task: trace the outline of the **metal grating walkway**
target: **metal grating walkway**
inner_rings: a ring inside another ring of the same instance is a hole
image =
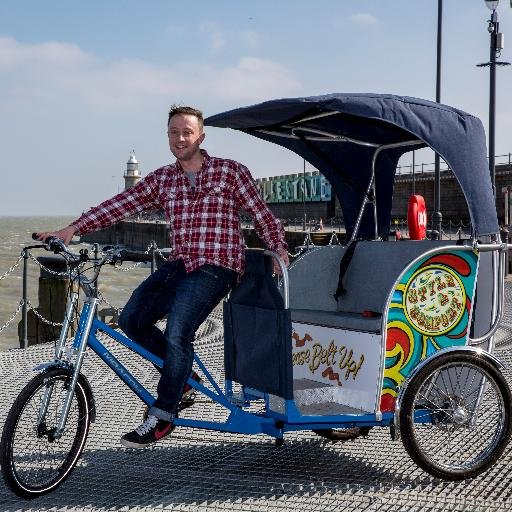
[[[142,405],[110,372],[95,356],[86,357],[84,371],[94,388],[98,417],[91,429],[82,458],[66,483],[53,493],[29,502],[17,499],[0,480],[0,511],[114,510],[127,511],[160,510],[312,511],[385,511],[396,512],[445,511],[512,511],[512,445],[495,466],[484,475],[468,482],[454,483],[436,480],[418,468],[405,452],[400,442],[391,442],[387,429],[374,428],[368,437],[343,444],[333,444],[307,432],[287,434],[283,448],[275,448],[273,439],[261,436],[245,436],[178,428],[170,439],[146,450],[126,450],[118,441],[121,435],[141,422]],[[4,423],[9,407],[22,387],[32,376],[32,367],[51,358],[52,346],[38,346],[27,350],[0,353],[0,427]],[[223,358],[221,312],[217,309],[201,327],[195,349],[217,379],[221,381]],[[512,283],[506,283],[506,310],[503,324],[496,337],[498,356],[505,365],[507,378],[512,381]],[[151,387],[155,385],[155,371],[148,364],[124,357],[124,361],[142,382]],[[200,407],[204,419],[220,419],[225,416],[224,409],[204,400],[191,409]],[[127,355],[116,348],[115,353],[122,358]]]

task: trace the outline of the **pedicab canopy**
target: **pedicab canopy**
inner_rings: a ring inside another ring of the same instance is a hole
[[[485,133],[481,122],[478,118],[452,107],[417,98],[380,94],[349,94],[337,93],[319,96],[273,100],[221,113],[207,118],[204,123],[209,126],[233,128],[290,149],[308,161],[328,179],[340,202],[348,233],[352,233],[371,178],[372,161],[375,157],[375,195],[377,207],[377,230],[380,237],[389,235],[395,171],[400,155],[427,145],[440,155],[453,171],[466,198],[474,234],[478,236],[497,233],[499,228],[486,155]],[[358,234],[362,238],[373,237],[375,232],[373,208],[366,208]]]

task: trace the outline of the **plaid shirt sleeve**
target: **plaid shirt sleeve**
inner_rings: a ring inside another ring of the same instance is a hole
[[[158,181],[158,170],[147,176],[134,186],[105,201],[99,205],[90,209],[72,223],[77,229],[80,234],[83,234],[100,229],[105,228],[123,219],[146,209],[155,208],[159,206],[158,199],[159,190]]]
[[[263,200],[255,183],[248,169],[244,166],[240,164],[236,173],[237,185],[235,192],[238,201],[243,209],[249,213],[254,219],[256,232],[266,245],[268,249],[275,252],[280,249],[287,249],[287,244],[285,240],[285,232],[280,222],[274,215]]]

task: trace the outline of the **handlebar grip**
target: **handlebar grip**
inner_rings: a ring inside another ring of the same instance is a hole
[[[152,255],[141,252],[128,250],[127,249],[123,249],[118,252],[123,261],[142,262],[150,262],[152,259]]]
[[[58,247],[60,247],[64,248],[64,244],[62,240],[54,236],[49,236],[42,242],[45,244],[49,246],[51,250],[53,250]],[[37,233],[33,232],[31,236],[33,240],[38,240]]]

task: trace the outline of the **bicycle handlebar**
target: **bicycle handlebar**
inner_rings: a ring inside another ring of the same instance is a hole
[[[104,251],[105,257],[101,259],[101,264],[108,262],[113,264],[119,262],[125,261],[138,262],[149,262],[152,260],[152,256],[148,253],[135,251],[127,249],[119,249],[112,245],[108,250]],[[62,253],[82,261],[86,261],[83,254],[71,253],[62,240],[54,236],[50,236],[44,240],[44,246],[40,246],[57,254]],[[32,239],[37,240],[37,234],[32,232]]]
[[[152,255],[145,253],[126,249],[122,249],[117,251],[118,260],[127,260],[133,262],[152,262]]]
[[[146,253],[134,251],[126,249],[120,249],[114,246],[103,250],[103,255],[100,259],[90,258],[87,249],[81,249],[79,253],[71,252],[61,239],[51,236],[44,240],[44,244],[29,247],[31,248],[42,248],[60,255],[65,258],[70,268],[77,267],[81,264],[88,261],[93,262],[93,276],[87,277],[82,272],[78,272],[73,279],[77,280],[88,297],[95,297],[97,292],[94,285],[104,264],[109,264],[114,265],[123,261],[144,262],[150,262],[152,259],[152,255]],[[37,241],[37,236],[34,232],[31,237]]]
[[[48,247],[48,250],[50,250],[57,254],[63,252],[68,252],[67,248],[62,240],[53,236],[51,236],[47,238],[42,242]],[[32,233],[32,239],[38,240],[36,233]]]

